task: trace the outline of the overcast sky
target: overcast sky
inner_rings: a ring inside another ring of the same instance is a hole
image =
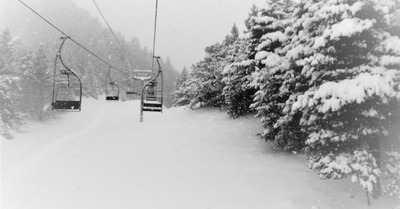
[[[223,40],[225,36],[229,34],[234,22],[241,32],[245,29],[244,22],[253,4],[258,6],[263,5],[264,0],[159,0],[158,5],[158,21],[156,47],[156,53],[163,58],[169,56],[173,65],[180,71],[185,65],[188,69],[193,64],[201,60],[204,56],[204,48],[212,44]],[[156,0],[95,0],[109,23],[114,30],[123,33],[128,40],[134,36],[138,38],[142,45],[147,46],[150,51],[152,47],[155,6]],[[73,0],[79,7],[87,9],[93,15],[101,18],[92,0]]]
[[[165,59],[169,57],[173,65],[180,71],[185,65],[189,70],[191,65],[201,60],[205,55],[204,51],[205,47],[221,41],[229,34],[235,22],[241,33],[245,29],[244,22],[248,15],[253,4],[261,6],[266,0],[158,0],[158,17],[156,47],[156,54]],[[121,32],[128,41],[133,37],[137,37],[142,45],[147,47],[151,52],[153,39],[154,19],[156,0],[96,0],[97,3],[113,30]],[[93,16],[98,17],[100,22],[104,23],[92,0],[72,0],[79,7],[88,10]],[[1,4],[16,0],[0,0],[0,13],[1,11]]]

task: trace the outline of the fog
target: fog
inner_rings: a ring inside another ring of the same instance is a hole
[[[181,0],[159,0],[158,5],[158,15],[156,49],[156,53],[164,58],[169,57],[173,65],[180,71],[184,66],[189,68],[193,64],[201,60],[204,55],[204,48],[210,45],[223,40],[225,36],[229,34],[232,26],[236,24],[241,33],[245,28],[244,21],[247,17],[252,5],[261,5],[265,0],[254,0],[250,1],[240,0],[193,0],[189,1]],[[96,2],[114,31],[122,33],[128,40],[133,37],[137,37],[142,45],[150,49],[152,48],[154,23],[155,5],[156,1],[142,0],[119,0],[115,1],[97,0]],[[72,0],[77,6],[89,11],[91,15],[99,18],[100,22],[104,23],[92,0]],[[15,0],[1,0],[1,13],[12,5],[22,7],[24,6]],[[28,5],[36,0],[24,0]]]

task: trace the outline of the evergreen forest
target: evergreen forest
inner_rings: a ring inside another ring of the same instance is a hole
[[[208,106],[217,107],[234,119],[245,115],[252,114],[259,118],[264,129],[260,137],[283,151],[298,153],[303,153],[308,157],[310,169],[315,170],[321,179],[342,179],[347,177],[364,188],[368,196],[376,198],[383,194],[399,198],[400,192],[400,120],[400,1],[388,0],[344,0],[298,1],[268,0],[263,7],[252,7],[245,22],[246,29],[241,37],[235,24],[226,39],[205,48],[206,56],[200,61],[193,65],[191,71],[182,71],[178,79],[174,102],[175,106],[188,106],[194,109]]]

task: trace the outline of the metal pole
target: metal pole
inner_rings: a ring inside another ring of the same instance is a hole
[[[154,30],[153,45],[152,60],[152,72],[154,72],[154,58],[155,54],[156,40],[157,25],[157,21],[158,5],[158,0],[156,0],[155,15]]]

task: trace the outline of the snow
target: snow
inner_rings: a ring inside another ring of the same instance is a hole
[[[251,18],[255,23],[262,24],[266,24],[274,22],[276,19],[273,17],[267,16],[264,16],[260,17],[251,17]]]
[[[386,55],[382,56],[380,60],[380,64],[381,66],[385,66],[400,65],[400,62],[399,57],[395,56]]]
[[[400,38],[397,36],[391,36],[383,41],[382,45],[383,45],[387,53],[388,52],[400,53]]]
[[[320,47],[325,47],[325,46],[327,42],[325,38],[323,37],[317,37],[315,40],[313,47],[315,49],[322,48]]]
[[[298,57],[302,54],[307,55],[311,53],[312,51],[312,49],[310,47],[302,45],[297,45],[297,46],[292,49],[291,49],[287,52],[286,57],[289,59],[298,59]]]
[[[84,99],[82,112],[60,114],[60,118],[45,122],[30,122],[30,128],[15,134],[15,139],[9,140],[1,139],[1,209],[62,209],[157,208],[215,208],[240,209],[245,208],[304,209],[368,208],[364,192],[358,186],[347,181],[319,180],[317,174],[307,168],[306,161],[302,155],[289,155],[275,151],[256,135],[262,130],[258,120],[250,116],[232,120],[223,112],[213,109],[201,109],[193,111],[187,108],[171,108],[162,113],[144,113],[144,123],[139,122],[139,101],[119,102],[110,102]],[[394,208],[394,202],[383,198],[372,202],[371,208]]]
[[[266,51],[259,51],[261,52],[257,52],[255,56],[255,60],[262,60],[266,58],[267,58],[268,54],[268,52]]]
[[[354,35],[362,32],[369,29],[373,26],[374,22],[374,21],[366,19],[367,20],[362,20],[357,18],[354,18],[350,19],[345,19],[340,22],[333,25],[332,24],[332,29],[326,30],[324,33],[325,37],[328,33],[330,35],[330,39],[333,40],[337,40],[341,37],[350,37]]]
[[[259,51],[268,46],[272,43],[278,41],[283,42],[287,40],[288,38],[287,36],[280,31],[276,31],[274,32],[266,33],[266,34],[262,36],[261,40],[265,40],[257,47],[258,52]]]
[[[323,113],[330,111],[337,111],[343,106],[355,102],[359,104],[363,103],[367,98],[376,95],[382,98],[383,102],[386,97],[395,97],[397,93],[394,91],[393,82],[394,77],[391,71],[388,71],[384,76],[378,75],[372,75],[368,73],[362,73],[353,79],[346,79],[339,82],[327,82],[321,85],[316,91],[307,93],[298,97],[296,102],[292,105],[292,111],[296,111],[299,109],[307,107],[311,107],[317,104],[320,99],[322,104],[319,107],[319,111]]]

